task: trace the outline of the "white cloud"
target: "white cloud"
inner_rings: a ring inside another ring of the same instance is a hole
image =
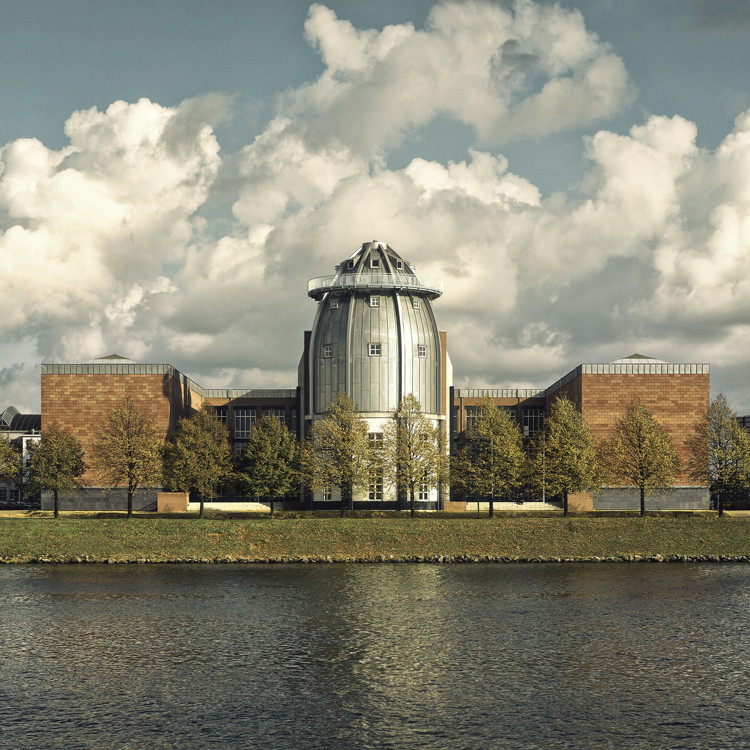
[[[213,220],[207,207],[222,163],[212,124],[226,115],[227,99],[213,96],[165,108],[148,100],[73,113],[65,128],[71,144],[56,152],[33,140],[17,140],[0,150],[0,286],[7,308],[0,327],[6,338],[36,346],[40,359],[80,361],[115,351],[142,361],[169,361],[208,386],[294,386],[304,327],[311,326],[315,307],[304,295],[309,277],[327,274],[363,240],[387,241],[425,276],[443,279],[446,295],[434,304],[440,325],[447,329],[457,382],[462,385],[546,386],[583,360],[610,360],[638,351],[671,360],[746,361],[750,346],[750,111],[738,118],[733,131],[713,153],[696,147],[696,126],[682,117],[652,116],[626,133],[590,132],[582,181],[568,193],[546,197],[494,147],[507,139],[584,126],[611,115],[631,94],[623,62],[587,29],[580,13],[524,1],[512,12],[494,4],[444,2],[433,7],[424,30],[405,24],[361,31],[319,4],[311,7],[304,32],[327,66],[320,78],[283,96],[270,123],[235,157],[238,185],[230,198],[232,219]],[[402,169],[387,168],[389,149],[440,115],[473,125],[478,140],[465,159],[443,163],[418,157]],[[7,393],[12,391],[16,370],[7,372]]]

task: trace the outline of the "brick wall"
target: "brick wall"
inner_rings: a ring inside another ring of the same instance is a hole
[[[201,407],[202,397],[169,374],[132,375],[128,374],[56,374],[43,373],[41,379],[42,434],[48,426],[55,424],[69,431],[81,441],[86,454],[85,461],[91,464],[91,447],[95,434],[105,422],[110,411],[119,406],[126,397],[130,396],[141,411],[153,420],[160,435],[165,438],[174,428],[178,419]],[[83,480],[88,484],[96,485],[98,481],[95,471],[89,469]]]
[[[629,404],[636,398],[649,409],[655,418],[671,435],[684,467],[689,457],[686,440],[693,432],[695,424],[709,406],[709,374],[580,374],[555,393],[553,397],[563,392],[577,405],[597,440],[608,438],[615,421],[623,417]],[[684,470],[677,483],[693,484]]]

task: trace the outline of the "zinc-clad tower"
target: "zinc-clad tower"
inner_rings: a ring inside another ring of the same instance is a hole
[[[337,265],[334,275],[312,279],[308,285],[308,295],[319,303],[312,329],[306,334],[305,349],[300,368],[300,384],[306,424],[322,416],[328,405],[342,390],[347,392],[374,432],[382,431],[382,424],[404,396],[412,394],[419,399],[424,413],[444,428],[452,371],[445,347],[445,334],[438,331],[431,303],[442,294],[442,284],[417,276],[413,267],[385,243],[374,241],[362,244],[353,254]],[[434,507],[438,503],[435,495],[428,503]]]

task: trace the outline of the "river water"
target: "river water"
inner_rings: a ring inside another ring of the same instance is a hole
[[[497,748],[738,748],[750,746],[750,566],[722,564],[431,565],[154,565],[0,566],[0,748],[33,749],[255,748],[304,749],[428,748],[462,750]]]

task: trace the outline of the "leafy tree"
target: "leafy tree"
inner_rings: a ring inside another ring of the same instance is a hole
[[[569,399],[564,395],[557,398],[552,404],[549,417],[545,422],[544,427],[536,437],[533,453],[536,477],[542,476],[546,493],[551,495],[562,494],[564,516],[568,513],[568,493],[594,489],[599,486],[600,476],[596,443],[582,416]]]
[[[21,465],[21,456],[18,448],[0,435],[0,477],[15,481],[18,478]]]
[[[54,500],[54,518],[59,516],[59,492],[71,492],[82,484],[80,479],[87,469],[84,459],[84,451],[80,442],[75,436],[55,425],[52,425],[43,430],[40,441],[29,445],[30,454],[27,465],[27,487],[31,492],[52,491]]]
[[[731,410],[724,395],[719,393],[710,405],[707,411],[695,426],[695,431],[688,439],[687,443],[691,454],[688,464],[688,472],[692,479],[708,484],[712,493],[717,496],[719,513],[723,513],[725,499],[746,494],[750,489],[750,437],[743,427],[738,424],[735,412]]]
[[[410,516],[415,517],[415,495],[418,488],[434,489],[445,479],[446,467],[445,442],[437,426],[424,416],[419,400],[412,394],[407,394],[391,413],[391,417],[384,430],[384,443],[385,469],[388,476],[396,485],[398,489],[406,490],[410,500]]]
[[[93,442],[93,464],[106,486],[117,487],[124,484],[127,488],[127,516],[132,518],[132,498],[139,488],[145,485],[161,483],[162,474],[162,451],[163,441],[158,437],[154,423],[151,419],[139,411],[132,398],[126,397],[118,407],[110,411],[105,424],[101,426]]]
[[[240,475],[255,496],[270,498],[272,515],[274,511],[274,499],[286,497],[299,488],[300,476],[300,451],[299,444],[293,433],[273,417],[263,416],[254,423],[250,437],[240,459]]]
[[[345,509],[353,509],[353,489],[367,487],[370,467],[367,424],[347,394],[342,390],[336,398],[330,402],[322,419],[315,421],[303,452],[303,467],[306,483],[313,489],[324,489],[337,486],[341,493],[341,515]]]
[[[680,470],[680,461],[675,451],[670,434],[656,420],[648,409],[636,399],[631,402],[624,417],[614,424],[612,436],[602,447],[602,453],[605,469],[609,477],[615,481],[623,481],[640,489],[640,516],[645,515],[645,492],[657,489],[666,488],[673,483]]]
[[[456,457],[452,464],[452,480],[461,491],[489,498],[489,515],[493,517],[495,497],[511,494],[520,484],[526,456],[522,446],[522,436],[515,421],[509,416],[506,410],[496,406],[491,397],[487,396],[478,408],[476,427],[463,435]]]
[[[180,491],[197,493],[200,499],[199,517],[203,519],[205,498],[213,499],[218,487],[231,476],[233,465],[233,455],[227,429],[212,412],[204,408],[190,416],[179,420],[172,439],[167,443],[164,453],[164,471],[167,485]]]

